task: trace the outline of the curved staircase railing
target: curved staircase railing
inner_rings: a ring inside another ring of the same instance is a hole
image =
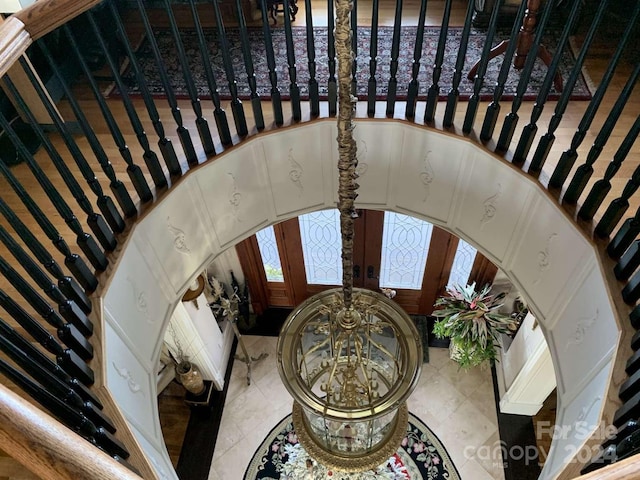
[[[310,2],[304,2],[306,18],[295,22],[305,27],[306,57],[301,57],[294,46],[294,21],[284,16],[284,52],[275,50],[266,1],[252,2],[194,3],[174,7],[166,0],[152,9],[141,0],[127,11],[113,1],[41,0],[0,24],[0,74],[8,102],[0,106],[0,126],[7,141],[0,155],[3,188],[0,199],[1,274],[0,369],[7,380],[0,397],[0,448],[29,464],[33,459],[17,453],[25,448],[41,459],[33,470],[44,478],[156,478],[102,382],[99,294],[131,226],[192,169],[259,132],[336,114],[336,63],[333,45],[333,8],[327,4],[327,49],[320,59]],[[631,173],[623,162],[638,164],[639,156],[633,145],[640,131],[640,118],[628,111],[639,104],[634,87],[640,72],[639,62],[627,72],[620,65],[637,35],[640,3],[636,4],[610,53],[601,78],[581,116],[572,95],[610,2],[601,0],[559,92],[558,70],[580,12],[581,0],[572,0],[557,34],[557,44],[531,106],[525,104],[538,51],[556,5],[549,1],[541,12],[537,1],[523,0],[504,48],[504,58],[486,103],[487,72],[502,2],[495,3],[468,101],[461,101],[460,86],[469,64],[466,54],[470,36],[474,3],[468,1],[460,34],[453,40],[456,59],[450,72],[444,61],[454,0],[445,0],[443,9],[430,17],[442,22],[433,57],[423,55],[427,0],[422,0],[412,45],[413,59],[405,101],[398,94],[399,59],[412,53],[401,49],[403,0],[396,0],[389,63],[384,71],[378,59],[379,0],[372,0],[367,92],[357,109],[358,116],[397,118],[472,139],[539,181],[601,248],[602,258],[620,314],[631,318],[623,327],[621,346],[604,418],[618,428],[618,437],[607,443],[589,465],[568,466],[561,478],[572,478],[600,467],[596,478],[624,479],[638,462],[640,402],[640,335],[634,333],[640,324],[640,292],[640,208],[633,216],[626,214],[640,183],[640,166]],[[177,97],[156,39],[158,23],[167,26],[176,49],[186,100]],[[145,36],[162,88],[161,98],[151,92],[136,54],[133,31]],[[6,391],[15,390],[107,454],[103,456],[82,441],[75,442],[63,428],[55,439],[36,429],[38,422],[57,430],[56,421]],[[205,86],[199,92],[183,41],[181,24],[193,28]],[[101,57],[120,97],[105,99],[91,62]],[[514,55],[523,63],[509,108],[504,93]],[[258,58],[249,41],[249,25],[260,25],[265,58]],[[221,63],[214,64],[205,34],[214,26]],[[228,24],[237,26],[241,58],[231,57]],[[268,95],[259,93],[255,79],[258,62],[268,80]],[[73,443],[78,454],[66,477],[58,475]],[[561,127],[576,128],[575,134],[565,146],[556,141]],[[288,82],[279,78],[276,55],[284,55]],[[430,87],[420,90],[421,72],[429,72]],[[329,77],[319,79],[318,63],[326,62]],[[449,92],[440,91],[443,75],[451,76]],[[125,58],[132,73],[126,80],[120,67]],[[132,77],[140,95],[134,97],[127,92]],[[301,95],[299,81],[308,83],[308,101]],[[381,99],[375,87],[386,83],[388,93]],[[308,77],[299,76],[297,65],[307,64]],[[604,167],[596,161],[603,154],[612,160]],[[523,129],[518,126],[525,111],[530,121]],[[248,98],[242,98],[238,85],[247,85]],[[46,452],[40,455],[35,440],[42,441]],[[212,109],[214,122],[207,122],[205,110]],[[627,379],[616,393],[622,370]],[[542,117],[547,102],[554,114]],[[19,435],[20,425],[31,426],[25,435]],[[581,146],[586,139],[594,141],[590,149]],[[228,100],[218,92],[226,84]],[[510,109],[500,122],[502,109]],[[9,166],[15,158],[24,163]],[[203,90],[211,103],[202,101]],[[536,134],[547,129],[536,143]],[[555,100],[549,100],[555,84]]]

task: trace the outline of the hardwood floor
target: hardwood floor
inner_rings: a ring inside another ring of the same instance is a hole
[[[556,424],[557,402],[557,390],[554,390],[544,402],[541,410],[533,418],[534,427],[536,434],[537,447],[540,455],[539,460],[541,467],[545,462],[550,449],[553,435],[553,428]]]
[[[183,387],[174,380],[167,387],[158,397],[158,409],[161,427],[166,447],[174,467],[177,467],[181,451],[191,412],[190,408],[184,403],[185,391]]]

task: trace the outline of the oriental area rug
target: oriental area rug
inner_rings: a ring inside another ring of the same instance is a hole
[[[155,36],[175,95],[179,98],[189,98],[174,40],[169,30],[157,30]],[[271,86],[262,28],[252,28],[248,30],[258,94],[261,98],[270,98]],[[411,76],[417,27],[403,26],[400,32],[400,54],[397,74],[398,84],[398,99],[405,99]],[[419,99],[424,99],[432,83],[434,63],[440,31],[440,27],[426,27],[418,77],[419,87]],[[393,27],[378,27],[377,68],[374,76],[377,80],[376,98],[385,99],[391,62]],[[211,94],[207,82],[195,31],[182,31],[181,35],[191,72],[200,98],[210,98]],[[366,99],[370,74],[369,59],[371,28],[358,26],[357,35],[356,76],[356,91],[360,99]],[[303,99],[308,98],[309,68],[307,50],[307,31],[305,27],[292,27],[297,82]],[[315,27],[314,32],[316,75],[321,99],[326,99],[328,91],[329,68],[328,47],[328,32],[326,27]],[[288,98],[290,85],[285,32],[283,27],[271,27],[275,55],[277,84],[283,98]],[[244,62],[238,29],[227,29],[227,39],[240,99],[249,99],[251,94]],[[442,99],[450,90],[463,27],[449,27],[442,72],[439,83]],[[166,96],[149,42],[146,38],[137,51],[136,56],[147,81],[150,92],[157,96]],[[480,58],[486,38],[486,31],[472,30],[469,41],[462,81],[459,88],[461,99],[467,99],[473,92],[473,82],[467,79],[467,74],[472,65]],[[229,88],[216,31],[209,30],[204,33],[219,92],[223,99],[229,99]],[[481,95],[482,99],[490,99],[503,59],[502,55],[489,62]],[[534,100],[547,72],[546,66],[537,59],[524,99]],[[568,45],[563,52],[558,72],[566,83],[575,60]],[[592,97],[585,78],[581,74],[572,93],[572,100],[588,100]],[[511,68],[504,92],[504,100],[514,97],[521,73]],[[130,68],[123,74],[128,93],[135,96],[140,93],[134,74]],[[560,32],[549,32],[542,42],[553,55]],[[497,32],[494,41],[495,46],[509,35]],[[548,99],[558,99],[559,93],[552,88]]]
[[[313,461],[308,463],[309,456],[300,445],[292,424],[291,414],[284,418],[267,436],[254,455],[244,475],[244,480],[287,480],[291,479],[318,480],[435,480],[460,480],[460,476],[449,455],[437,436],[417,417],[409,412],[409,420],[405,437],[394,456],[385,464],[372,471],[355,474],[349,474],[331,470]]]

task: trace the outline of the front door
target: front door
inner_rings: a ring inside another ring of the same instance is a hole
[[[487,267],[488,262],[467,243],[432,224],[412,217],[392,212],[361,210],[355,224],[354,253],[354,286],[379,291],[384,288],[395,291],[395,299],[409,314],[429,314],[437,297],[443,293],[447,284],[466,283],[474,271],[485,278],[496,270]],[[254,309],[258,314],[267,307],[293,307],[320,291],[340,286],[342,282],[341,242],[338,211],[334,209],[306,214],[265,229],[236,247],[251,290]]]

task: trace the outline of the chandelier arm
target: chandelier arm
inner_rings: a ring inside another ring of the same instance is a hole
[[[338,61],[338,82],[339,102],[338,123],[337,127],[338,133],[337,139],[339,154],[338,168],[339,172],[338,205],[340,216],[342,243],[343,289],[344,304],[346,309],[350,309],[352,302],[353,276],[353,253],[354,219],[358,217],[354,206],[358,184],[356,183],[357,151],[356,143],[353,137],[353,111],[356,99],[351,94],[351,87],[353,56],[351,44],[351,34],[350,15],[352,8],[352,0],[336,0],[336,14],[335,35],[336,53]]]

